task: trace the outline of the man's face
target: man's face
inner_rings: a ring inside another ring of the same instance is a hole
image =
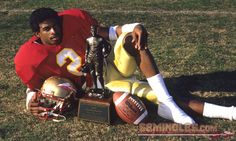
[[[57,21],[53,19],[49,19],[39,24],[39,32],[36,32],[36,36],[40,38],[42,44],[49,45],[57,45],[61,43],[62,39],[62,35],[61,28],[59,24],[59,23],[55,22]]]

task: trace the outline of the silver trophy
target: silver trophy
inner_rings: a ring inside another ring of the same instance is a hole
[[[90,73],[91,75],[94,86],[94,88],[90,89],[88,93],[89,96],[93,97],[104,98],[108,96],[109,92],[109,90],[104,87],[103,68],[104,58],[106,58],[109,54],[111,50],[111,46],[108,42],[107,40],[106,40],[101,36],[97,34],[97,26],[91,26],[91,34],[93,35],[86,39],[87,46],[86,50],[85,63],[82,68],[82,72],[86,73]]]

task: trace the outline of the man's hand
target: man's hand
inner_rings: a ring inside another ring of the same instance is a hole
[[[31,112],[31,114],[38,118],[40,118],[39,113],[44,112],[42,111],[46,111],[44,110],[46,109],[40,106],[39,105],[37,94],[37,92],[32,91],[28,93],[27,96],[26,103],[27,101],[26,106],[27,110]]]
[[[147,47],[147,41],[148,35],[147,31],[143,25],[139,24],[140,25],[136,25],[132,33],[132,39],[133,37],[132,43],[133,43],[135,48],[139,50],[147,49],[148,45]]]

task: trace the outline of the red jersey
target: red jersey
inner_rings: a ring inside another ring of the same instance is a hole
[[[77,86],[81,86],[85,79],[81,72],[82,65],[85,61],[86,40],[90,35],[90,29],[91,25],[97,25],[97,21],[91,17],[88,13],[79,9],[72,9],[70,10],[66,10],[58,14],[62,16],[63,26],[62,24],[63,34],[63,38],[61,44],[52,46],[39,44],[35,42],[38,38],[34,36],[21,46],[14,59],[15,67],[16,72],[23,82],[25,84],[31,89],[40,89],[45,79],[51,76],[59,76],[67,78],[73,81]]]

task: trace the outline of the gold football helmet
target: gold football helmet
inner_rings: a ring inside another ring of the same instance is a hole
[[[40,98],[39,103],[40,101],[40,106],[43,107],[45,112],[40,113],[41,118],[41,120],[43,116],[46,120],[51,118],[55,121],[60,121],[61,119],[65,120],[65,118],[62,114],[62,112],[66,111],[71,105],[71,101],[73,97],[74,99],[76,92],[76,88],[74,84],[68,79],[56,76],[52,76],[45,80],[41,88],[40,93]],[[59,120],[57,120],[57,118],[62,118]]]

